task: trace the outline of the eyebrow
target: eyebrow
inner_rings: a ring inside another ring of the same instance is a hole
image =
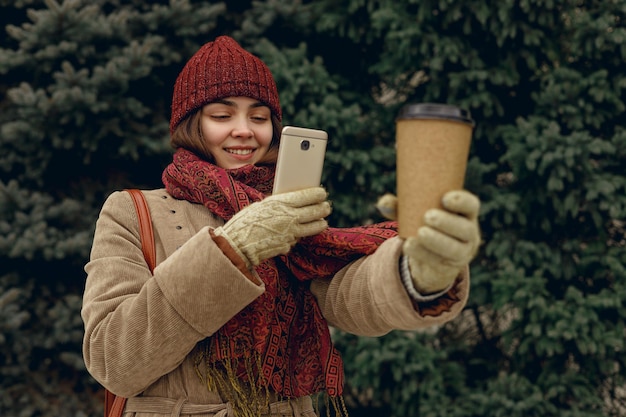
[[[213,103],[228,105],[226,106],[233,107],[237,107],[236,103],[230,100],[222,99],[218,99],[208,104],[215,104]],[[268,107],[267,105],[259,101],[252,103],[249,107],[249,108]]]

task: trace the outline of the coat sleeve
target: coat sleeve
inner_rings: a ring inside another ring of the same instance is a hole
[[[256,284],[244,276],[211,239],[208,227],[203,228],[170,256],[160,262],[152,276],[142,254],[135,209],[128,193],[117,192],[112,194],[104,204],[97,222],[90,260],[85,267],[87,275],[81,314],[85,325],[83,353],[87,369],[94,378],[113,393],[126,397],[137,395],[159,378],[176,368],[199,341],[211,335],[243,308],[264,292],[264,286]]]
[[[415,303],[410,298],[400,279],[399,265],[402,243],[399,238],[395,237],[385,242],[372,254],[352,262],[337,273],[332,279],[314,280],[311,284],[311,290],[316,297],[323,314],[330,325],[346,332],[364,336],[379,336],[394,330],[413,330],[442,324],[455,318],[462,310],[467,302],[469,289],[469,274],[466,269],[459,277],[452,288],[444,295],[438,299],[427,303]]]

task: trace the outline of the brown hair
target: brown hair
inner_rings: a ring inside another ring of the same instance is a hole
[[[215,159],[206,146],[206,142],[203,137],[201,127],[201,119],[202,109],[200,108],[193,112],[179,123],[171,134],[170,143],[174,149],[183,148],[193,152],[209,162],[214,163]],[[272,111],[271,120],[273,131],[272,138],[268,152],[257,164],[268,164],[275,163],[277,159],[278,149],[282,128],[282,124],[279,118]]]

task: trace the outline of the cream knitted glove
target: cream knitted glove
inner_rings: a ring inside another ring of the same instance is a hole
[[[224,225],[215,229],[215,235],[224,237],[246,262],[248,267],[257,265],[264,260],[279,255],[288,253],[292,246],[297,242],[298,238],[315,235],[325,230],[328,226],[324,218],[330,214],[331,208],[327,198],[327,192],[321,187],[315,187],[302,190],[274,195],[246,207],[236,214]]]
[[[462,270],[475,256],[480,243],[480,233],[477,219],[480,205],[479,199],[474,195],[464,190],[446,192],[442,199],[443,209],[429,209],[424,216],[425,226],[419,227],[416,237],[407,238],[403,245],[403,254],[407,257],[410,271],[415,288],[424,295],[444,290],[452,284]],[[397,201],[394,196],[389,194],[382,197],[377,204],[378,209],[385,217],[393,219],[395,216]]]

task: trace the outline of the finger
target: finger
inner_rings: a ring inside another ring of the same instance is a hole
[[[409,236],[403,244],[403,253],[406,255],[411,257],[416,260],[421,262],[432,263],[442,262],[445,259],[438,255],[428,250],[421,244],[419,239],[415,236]]]
[[[307,223],[321,219],[328,216],[332,212],[330,204],[326,201],[316,204],[303,207],[300,207],[293,209],[293,215],[298,223]]]
[[[379,198],[375,206],[382,216],[390,220],[396,220],[397,216],[397,196],[388,193]]]
[[[328,194],[323,187],[312,187],[304,189],[280,194],[269,196],[263,201],[279,201],[291,207],[300,207],[315,204],[327,200]]]
[[[328,223],[322,219],[314,221],[297,225],[294,229],[294,234],[296,238],[311,236],[315,235],[322,232],[328,228]]]
[[[463,242],[427,226],[418,229],[418,235],[419,243],[427,250],[445,259],[448,264],[461,266],[468,263],[471,259],[474,245],[467,242]]]
[[[441,232],[461,241],[469,242],[473,242],[476,240],[479,233],[477,229],[477,224],[475,220],[471,220],[466,217],[439,209],[432,209],[427,211],[424,217],[425,224]]]
[[[478,217],[480,206],[480,201],[477,196],[465,190],[454,190],[446,193],[442,199],[442,204],[445,209],[452,212],[460,214],[470,219],[474,219]]]

